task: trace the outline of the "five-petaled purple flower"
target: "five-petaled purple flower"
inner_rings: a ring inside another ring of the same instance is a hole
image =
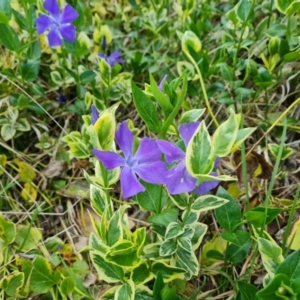
[[[124,198],[128,198],[137,194],[137,193],[145,191],[144,186],[138,181],[137,176],[146,182],[157,184],[165,184],[166,167],[164,162],[160,161],[161,152],[153,139],[146,137],[142,138],[135,154],[133,152],[134,135],[129,129],[126,122],[123,121],[116,132],[116,141],[120,149],[122,150],[124,157],[114,152],[97,150],[92,150],[92,152],[103,164],[108,170],[111,170],[118,167],[122,168],[120,177],[122,194]]]
[[[98,56],[106,60],[107,63],[112,67],[114,67],[116,63],[123,64],[121,63],[125,63],[123,62],[125,61],[120,58],[121,54],[121,52],[117,51],[115,53],[114,51],[111,55],[107,56],[107,55],[103,53],[99,53]]]
[[[166,182],[167,188],[170,194],[179,194],[187,192],[192,192],[196,187],[196,194],[203,194],[207,192],[217,186],[218,181],[209,181],[201,183],[197,188],[196,186],[197,182],[197,178],[191,176],[188,172],[186,166],[185,160],[186,154],[177,145],[167,141],[163,140],[157,140],[158,147],[165,156],[166,162],[171,165],[171,164],[178,163],[173,166],[167,171]],[[197,129],[199,125],[199,122],[193,122],[184,124],[179,127],[179,132],[181,136],[186,147],[187,147],[190,140]],[[217,176],[217,173],[211,173],[210,176]],[[214,167],[217,167],[218,161],[217,159]]]
[[[71,42],[75,42],[76,37],[76,33],[75,26],[71,22],[75,20],[79,16],[75,9],[71,5],[67,4],[64,8],[61,13],[57,0],[46,0],[43,5],[45,9],[50,15],[50,16],[44,14],[38,17],[36,21],[37,31],[40,34],[44,33],[48,29],[50,29],[48,36],[49,45],[52,47],[61,46],[63,38],[64,39]]]

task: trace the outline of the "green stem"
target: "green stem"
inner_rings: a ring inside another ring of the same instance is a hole
[[[205,85],[204,82],[201,72],[196,62],[191,55],[187,52],[185,52],[186,57],[187,56],[194,66],[196,70],[199,77],[199,79],[205,102],[206,106],[211,117],[216,126],[219,127],[219,124],[211,108],[208,97],[206,91]]]
[[[289,214],[289,218],[288,221],[284,235],[282,243],[282,249],[285,250],[285,256],[286,256],[289,249],[287,249],[291,246],[289,244],[288,247],[286,245],[289,233],[292,231],[290,231],[292,223],[292,222],[294,218],[295,213],[300,192],[300,185],[298,185],[295,195],[293,203],[291,210]]]

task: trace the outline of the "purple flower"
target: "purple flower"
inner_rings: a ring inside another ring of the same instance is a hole
[[[50,16],[44,14],[37,18],[36,23],[37,28],[37,32],[40,34],[44,33],[48,29],[50,29],[48,36],[49,46],[52,47],[61,46],[63,38],[68,41],[74,42],[76,38],[76,33],[75,26],[70,23],[79,16],[76,11],[71,5],[67,4],[64,8],[60,14],[59,6],[56,0],[46,0],[43,5],[45,9],[50,15]]]
[[[159,87],[160,91],[163,91],[164,86],[164,82],[165,82],[168,76],[166,75],[165,74],[159,84],[158,89]]]
[[[92,125],[94,125],[98,119],[99,117],[99,113],[97,109],[94,104],[91,106],[91,121]]]
[[[116,141],[120,149],[122,150],[124,157],[114,152],[97,150],[92,150],[92,152],[103,164],[108,170],[111,170],[118,167],[122,168],[120,177],[122,194],[124,198],[128,198],[140,192],[146,191],[145,190],[144,186],[138,181],[137,176],[147,182],[155,184],[164,184],[165,182],[166,167],[164,162],[160,161],[161,153],[155,141],[146,137],[141,140],[138,148],[135,154],[133,154],[133,147],[134,135],[129,129],[126,122],[123,121],[116,132]]]
[[[114,52],[109,56],[107,56],[107,55],[103,53],[99,53],[98,56],[106,60],[107,63],[112,67],[114,67],[116,63],[122,64],[123,62],[124,64],[124,60],[120,59],[121,53],[122,52],[117,51],[115,52]]]
[[[197,179],[189,174],[186,168],[185,160],[186,154],[177,145],[167,141],[161,140],[157,140],[158,147],[165,156],[166,162],[169,164],[173,164],[177,162],[176,166],[172,166],[167,172],[166,181],[167,188],[170,194],[179,194],[187,192],[192,192],[196,188],[196,194],[203,194],[214,188],[218,183],[218,181],[209,181],[201,183],[197,188]],[[181,136],[186,147],[187,147],[190,140],[197,129],[200,123],[198,122],[193,122],[184,124],[179,127],[179,132]],[[217,173],[211,173],[212,176],[217,176]],[[217,159],[215,163],[215,167],[217,167],[218,163]]]

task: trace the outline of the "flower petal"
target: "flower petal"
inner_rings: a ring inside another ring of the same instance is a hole
[[[92,125],[94,125],[98,119],[99,117],[99,113],[97,109],[94,104],[91,106],[91,121]]]
[[[145,137],[141,139],[139,146],[134,156],[135,159],[137,160],[138,164],[147,163],[152,163],[158,161],[160,161],[161,156],[161,152],[158,147],[157,143],[153,139],[146,137]]]
[[[57,1],[55,0],[46,0],[43,5],[46,11],[50,13],[49,14],[57,20],[59,20],[60,14],[60,8]]]
[[[217,157],[214,163],[214,168],[217,168],[218,167],[221,160],[221,158],[219,157]]]
[[[65,24],[70,23],[78,17],[80,15],[77,12],[71,5],[67,4],[64,8],[60,17],[60,20],[61,24]]]
[[[180,135],[184,141],[186,148],[188,144],[193,135],[197,129],[200,123],[198,122],[190,122],[192,123],[187,123],[183,124],[179,127],[179,131]]]
[[[125,63],[123,62],[125,61],[120,58],[121,54],[121,52],[117,51],[115,52],[114,52],[106,59],[109,64],[113,67],[116,63]]]
[[[50,30],[50,31],[48,35],[49,46],[52,47],[61,46],[62,42],[62,40],[59,32],[58,29],[54,29]]]
[[[54,19],[46,15],[40,15],[36,20],[37,32],[40,34],[44,33],[47,29],[53,25],[55,21],[54,20]]]
[[[107,60],[107,58],[106,54],[102,53],[98,53],[98,56],[106,60]]]
[[[146,191],[143,185],[139,182],[133,170],[127,166],[125,166],[121,172],[120,179],[121,185],[122,195],[124,198],[128,198],[133,196],[140,192]]]
[[[160,82],[158,87],[160,91],[163,91],[164,86],[164,82],[165,82],[168,76],[169,75],[164,75],[161,81]]]
[[[185,153],[175,144],[164,140],[157,140],[156,142],[160,151],[165,155],[165,158],[168,164],[171,164],[175,162],[176,161],[181,160],[185,157]]]
[[[182,160],[177,166],[172,168],[167,172],[167,176],[166,181],[167,187],[170,194],[180,194],[186,192],[191,192],[195,187],[197,180],[197,179],[191,176],[188,172],[186,168],[184,160]]]
[[[118,154],[114,152],[108,151],[95,150],[91,150],[91,151],[97,158],[97,159],[101,161],[105,167],[109,170],[111,170],[115,168],[120,167],[125,165],[125,161],[123,157],[122,157]]]
[[[74,25],[70,24],[64,24],[66,25],[61,25],[59,29],[61,36],[66,40],[71,42],[75,42],[76,38],[76,30]]]
[[[150,164],[144,164],[138,165],[133,167],[134,172],[142,179],[147,182],[155,184],[164,184],[166,183],[166,179],[165,177],[167,172],[166,168],[165,163],[161,162],[162,161],[157,161],[157,162]]]
[[[127,121],[123,121],[116,132],[115,136],[117,144],[124,154],[126,158],[130,156],[128,155],[132,155],[133,147],[133,142],[134,136],[132,132],[130,131],[126,122]]]
[[[210,181],[206,181],[201,183],[198,187],[196,191],[197,196],[198,195],[202,195],[205,194],[216,187],[219,183],[221,181],[217,180],[212,180]],[[209,175],[217,177],[219,175],[215,172],[211,172]]]

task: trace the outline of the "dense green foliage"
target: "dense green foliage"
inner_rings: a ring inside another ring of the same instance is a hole
[[[164,0],[92,1],[70,0],[0,0],[0,299],[111,299],[148,300],[207,299],[300,299],[300,260],[299,181],[300,159],[299,88],[300,2],[292,0]]]

